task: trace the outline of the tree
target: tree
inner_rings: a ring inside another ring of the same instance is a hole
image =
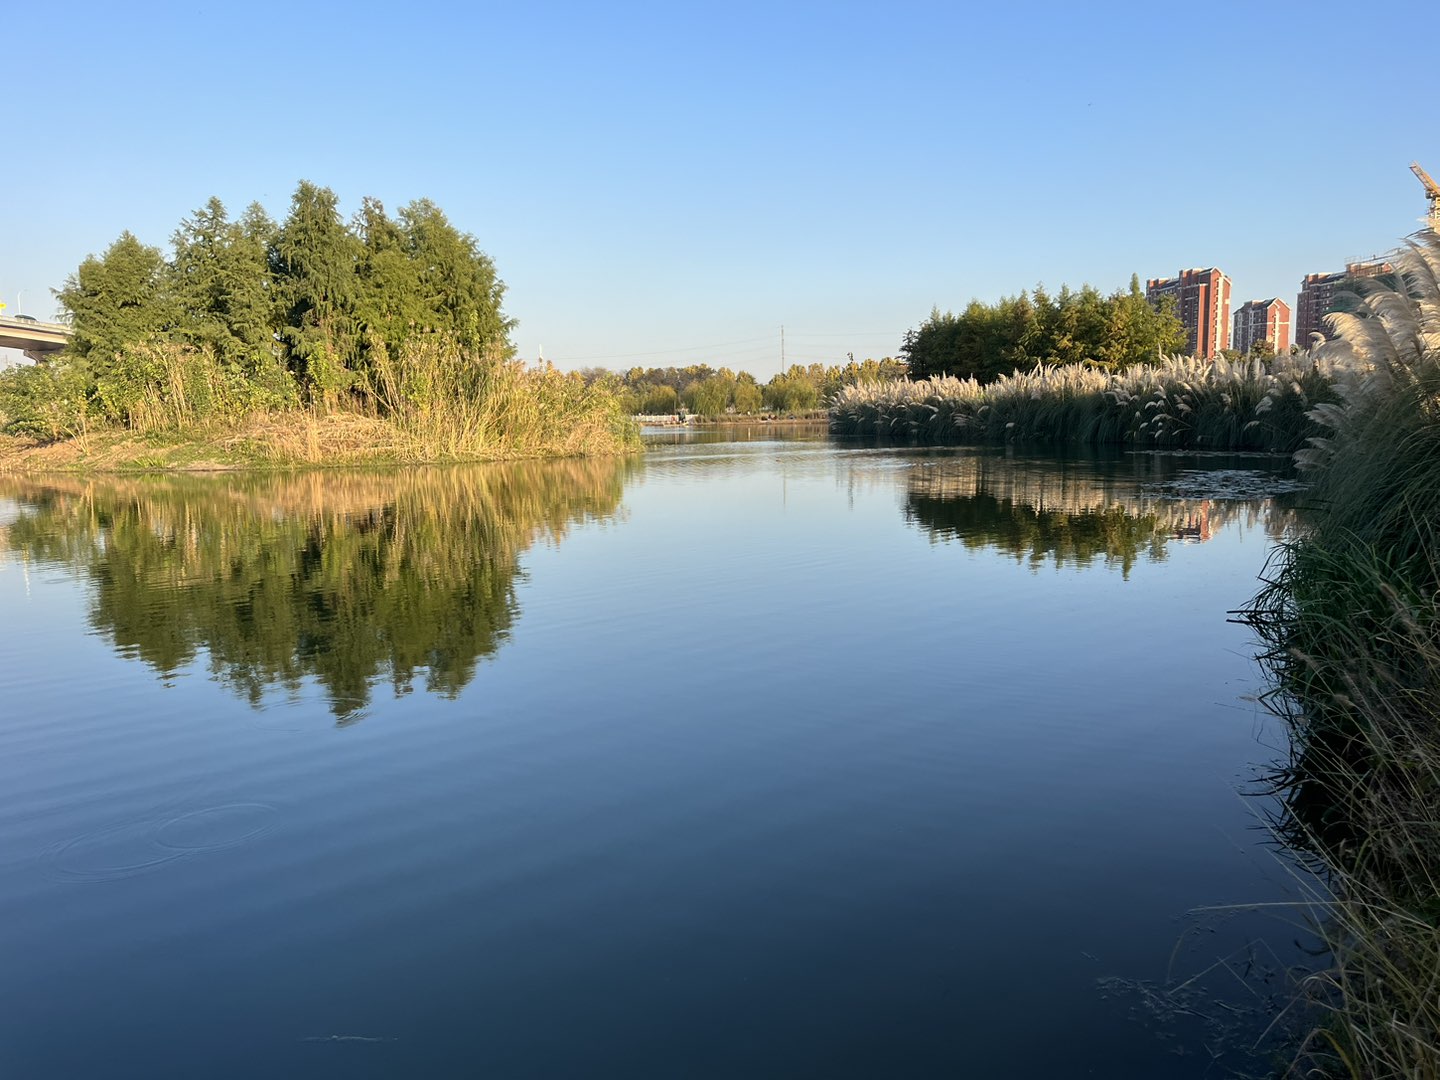
[[[733,403],[737,413],[746,414],[751,414],[759,411],[763,404],[763,394],[753,375],[742,371],[736,378],[733,391]]]
[[[1133,275],[1129,289],[1105,295],[1087,284],[1077,291],[1065,286],[1053,298],[1040,286],[990,305],[974,300],[959,315],[934,308],[928,320],[906,333],[901,350],[912,378],[946,374],[989,381],[1016,369],[1025,369],[1038,363],[1063,364],[1087,363],[1113,370],[1156,361],[1159,356],[1184,350],[1186,336],[1169,300],[1157,307],[1146,301],[1137,276]]]
[[[490,351],[506,359],[514,353],[508,337],[516,322],[503,315],[502,302],[505,289],[489,257],[479,250],[475,238],[456,229],[434,203],[421,198],[400,209],[399,216],[418,279],[421,300],[433,318],[433,327],[455,333],[463,346]]]
[[[288,347],[289,367],[307,393],[320,400],[329,400],[355,383],[354,368],[358,353],[356,306],[358,283],[356,271],[361,243],[340,220],[335,192],[302,180],[293,196],[290,211],[277,235],[269,257],[281,314],[280,335]]]
[[[127,230],[98,258],[90,255],[55,294],[73,331],[67,351],[84,362],[92,373],[104,373],[124,346],[166,336],[176,323],[177,309],[167,284],[166,264],[160,249],[143,244]]]
[[[274,364],[275,341],[272,326],[274,318],[268,251],[276,229],[259,204],[252,204],[240,221],[230,222],[221,200],[212,197],[204,207],[182,221],[172,239],[175,253],[169,269],[178,312],[177,337],[193,345],[210,347],[222,363],[247,375],[255,375]]]
[[[723,415],[730,404],[733,381],[720,374],[715,374],[702,379],[695,380],[688,384],[681,396],[687,409],[697,415],[714,418]]]
[[[784,373],[778,374],[763,387],[763,398],[766,405],[776,411],[793,413],[807,411],[816,407],[820,399],[819,387],[811,380],[808,370],[799,365],[793,365]]]

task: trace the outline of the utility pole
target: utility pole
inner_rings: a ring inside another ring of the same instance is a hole
[[[781,323],[780,332],[780,370],[782,375],[786,369],[785,360],[785,350],[784,327]]]

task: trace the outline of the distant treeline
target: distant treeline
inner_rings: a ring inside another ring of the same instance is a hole
[[[959,315],[936,308],[921,326],[906,332],[901,351],[913,379],[946,375],[987,381],[1041,364],[1051,366],[1085,363],[1112,372],[1186,351],[1187,337],[1169,297],[1157,308],[1146,299],[1137,275],[1132,277],[1129,289],[1103,295],[1088,284],[1076,292],[1065,286],[1053,298],[1040,286],[989,306],[975,299]]]
[[[444,446],[412,447],[423,457],[581,449],[559,433],[566,413],[595,433],[607,429],[606,414],[620,415],[613,400],[573,376],[520,370],[509,335],[515,323],[502,312],[503,287],[491,259],[430,200],[413,200],[392,217],[378,200],[367,197],[351,221],[342,220],[333,191],[302,181],[278,225],[255,203],[234,220],[217,198],[182,220],[173,235],[171,256],[125,232],[101,255],[87,258],[56,294],[74,336],[60,359],[0,376],[0,418],[11,431],[61,439],[103,422],[140,430],[187,427],[297,409],[379,418],[424,441],[441,432]]]
[[[594,367],[580,373],[590,383],[609,387],[629,413],[647,415],[673,414],[683,410],[699,416],[714,417],[729,413],[750,414],[759,412],[800,413],[824,407],[842,387],[893,380],[906,375],[903,361],[889,359],[850,361],[843,365],[793,365],[762,385],[752,373],[699,364],[682,367],[633,368],[621,374]]]

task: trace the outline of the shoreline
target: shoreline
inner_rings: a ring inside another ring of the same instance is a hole
[[[683,417],[677,414],[637,414],[630,418],[643,427],[685,428],[739,426],[762,424],[769,426],[816,426],[829,424],[829,412],[817,411],[813,414],[799,415],[780,415],[763,413],[747,414],[728,414],[718,417],[708,417],[691,414]]]
[[[256,415],[239,423],[182,430],[141,432],[108,427],[57,440],[0,434],[0,475],[175,473],[179,474],[254,473],[481,464],[539,460],[629,456],[640,451],[638,431],[632,424],[604,432],[584,425],[549,443],[524,447],[497,443],[480,452],[443,452],[384,421],[353,413]]]

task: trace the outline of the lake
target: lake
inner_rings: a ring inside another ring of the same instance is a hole
[[[755,428],[653,435],[644,458],[328,475],[0,479],[0,1076],[1202,1077],[1247,1056],[1269,1017],[1296,929],[1253,905],[1294,899],[1297,877],[1270,840],[1255,779],[1284,755],[1283,733],[1253,700],[1262,687],[1248,630],[1226,619],[1254,593],[1269,550],[1290,525],[1286,466],[1274,459],[1161,455],[1061,459],[1000,450],[884,448]]]

